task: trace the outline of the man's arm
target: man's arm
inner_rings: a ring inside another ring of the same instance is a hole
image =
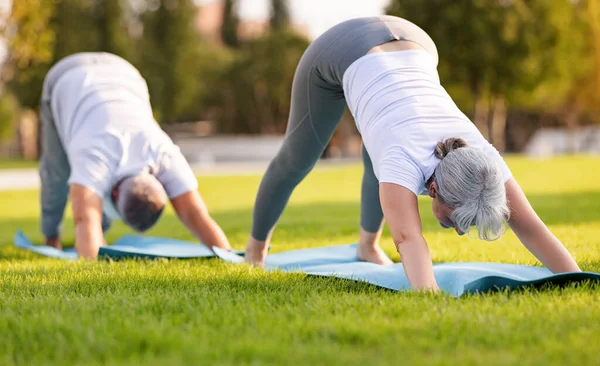
[[[102,201],[100,197],[84,186],[77,184],[70,185],[70,196],[72,207],[75,229],[75,247],[79,257],[87,259],[96,259],[99,251],[100,246],[104,244],[102,225]]]
[[[581,271],[571,255],[559,240],[551,232],[538,216],[528,201],[522,190],[514,178],[510,178],[506,183],[506,189],[511,215],[508,222],[511,228],[525,247],[535,256],[549,269],[554,273],[567,272],[579,272]]]
[[[392,183],[380,183],[380,198],[385,219],[390,229],[396,247],[401,257],[405,272],[413,289],[418,290],[432,290],[437,293],[439,289],[434,276],[432,262],[426,242],[422,234],[422,228],[418,208],[418,200],[416,195],[406,188]]]
[[[217,223],[211,218],[205,205],[199,193],[194,190],[180,195],[172,199],[171,202],[178,217],[192,233],[196,237],[202,242],[211,248],[215,246],[221,248],[229,250],[231,248],[226,236]]]

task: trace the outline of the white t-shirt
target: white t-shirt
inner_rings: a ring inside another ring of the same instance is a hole
[[[499,153],[482,135],[475,126],[460,110],[440,83],[434,58],[424,50],[408,50],[395,52],[379,52],[368,54],[355,61],[346,71],[343,78],[343,86],[346,99],[373,165],[374,172],[379,181],[401,185],[417,195],[426,193],[425,185],[440,161],[433,154],[438,142],[451,137],[459,137],[465,140],[470,147],[484,151],[495,159],[502,171],[506,182],[511,176],[511,172]]]
[[[51,108],[58,133],[67,154],[71,168],[69,184],[76,183],[86,187],[104,199],[110,195],[111,188],[123,177],[147,170],[154,174],[164,187],[170,199],[197,188],[198,183],[194,173],[179,149],[155,121],[153,117],[147,85],[144,79],[132,65],[124,64],[96,64],[77,67],[65,73],[56,83],[50,96]]]

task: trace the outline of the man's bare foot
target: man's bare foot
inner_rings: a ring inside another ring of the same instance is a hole
[[[357,249],[357,258],[361,261],[369,262],[382,265],[391,265],[395,263],[384,253],[384,251],[377,245],[373,247],[368,247],[359,245]]]
[[[255,266],[264,267],[264,262],[267,255],[268,249],[268,245],[267,241],[259,241],[251,237],[248,242],[245,251],[245,261]]]

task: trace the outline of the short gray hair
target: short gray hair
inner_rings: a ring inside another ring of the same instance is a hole
[[[441,160],[435,170],[434,179],[438,187],[439,200],[453,210],[451,218],[456,228],[463,232],[467,232],[471,226],[476,226],[479,239],[490,241],[498,239],[503,234],[505,220],[508,220],[510,212],[507,201],[503,175],[499,166],[493,158],[482,151],[468,147],[466,142],[459,138],[449,138],[437,144],[435,156]]]
[[[115,206],[125,224],[137,231],[142,232],[148,230],[157,222],[165,208],[167,197],[166,193],[162,185],[153,175],[147,173],[143,173],[132,177],[128,177],[119,183],[117,201]]]

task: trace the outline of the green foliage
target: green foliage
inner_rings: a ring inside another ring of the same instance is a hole
[[[0,274],[0,364],[5,365],[139,365],[324,365],[597,365],[600,336],[596,328],[600,317],[600,286],[591,284],[569,286],[565,289],[546,288],[468,296],[462,299],[388,291],[347,280],[319,278],[226,264],[217,259],[199,260],[109,261],[69,263],[45,258],[19,250],[11,244],[15,230],[22,229],[39,241],[38,191],[0,192]],[[512,157],[508,164],[540,215],[573,254],[584,270],[600,272],[600,194],[597,183],[600,178],[600,159],[587,157],[540,160]],[[318,168],[299,185],[275,231],[271,252],[356,242],[358,233],[359,198],[362,170],[361,165],[330,169]],[[419,199],[425,234],[434,262],[483,261],[534,265],[538,263],[510,231],[498,242],[486,243],[442,229],[432,216],[430,198]],[[200,177],[201,195],[236,249],[243,249],[251,226],[251,212],[261,175],[242,177]],[[170,209],[149,235],[194,240]],[[399,259],[387,229],[382,238],[382,247],[395,261]],[[119,222],[108,232],[109,243],[130,232]],[[64,238],[72,245],[73,229],[69,211]]]
[[[238,47],[240,43],[238,36],[239,15],[238,14],[238,0],[225,0],[224,3],[223,17],[221,31],[221,37],[224,44],[230,47]]]
[[[125,21],[123,0],[102,0],[96,4],[96,19],[99,35],[99,48],[100,50],[118,55],[128,60],[132,59],[132,39],[127,36],[127,27],[124,25]]]
[[[13,11],[8,22],[8,27],[4,32],[9,40],[9,50],[11,75],[9,86],[24,107],[37,108],[41,92],[43,80],[50,67],[61,59],[73,53],[91,51],[108,51],[129,59],[129,39],[126,27],[123,23],[123,4],[117,0],[55,0],[49,1],[33,0],[13,1]]]
[[[290,106],[292,80],[299,60],[310,43],[307,39],[289,30],[271,32],[260,38],[249,42],[238,58],[224,74],[221,83],[221,109],[222,113],[219,117],[221,130],[229,132],[244,133],[266,133],[281,132],[285,130]]]
[[[582,74],[571,87],[571,97],[575,108],[583,114],[587,116],[590,121],[600,123],[600,1],[596,0],[586,0],[581,2],[579,9],[579,14],[582,22],[585,26],[585,34],[589,34],[589,37],[584,37],[579,41],[585,43],[585,47],[586,53],[581,58],[578,63],[579,68],[586,68],[590,71]]]
[[[7,138],[13,137],[15,133],[15,129],[19,111],[18,100],[10,93],[5,92],[0,94],[0,141]]]
[[[290,24],[290,18],[289,5],[287,0],[271,0],[270,17],[270,28],[275,31],[279,31],[288,28]]]
[[[163,0],[155,11],[149,11],[142,15],[144,33],[140,43],[141,55],[137,65],[148,82],[152,103],[157,112],[157,119],[162,123],[171,123],[177,121],[179,114],[193,101],[196,86],[194,77],[198,72],[199,40],[192,26],[194,11],[194,6],[190,0]]]
[[[2,36],[8,40],[8,62],[2,71],[2,80],[7,82],[12,92],[17,98],[22,106],[29,107],[34,107],[38,104],[43,79],[52,62],[56,37],[56,31],[50,24],[55,12],[56,1],[32,0],[13,1],[12,11],[2,31]]]
[[[193,74],[188,75],[190,86],[190,94],[186,96],[187,103],[183,104],[177,118],[181,121],[213,120],[220,113],[220,109],[226,105],[221,101],[222,91],[221,81],[227,76],[225,74],[229,69],[237,57],[237,52],[232,49],[223,47],[205,42],[201,42],[193,46],[190,51],[193,55],[194,63]]]
[[[535,106],[547,108],[558,105],[564,101],[572,82],[590,69],[580,62],[584,53],[583,45],[586,41],[586,33],[578,13],[580,5],[567,0],[509,1],[463,0],[459,1],[441,0],[436,2],[412,0],[398,0],[391,3],[387,9],[387,13],[407,18],[416,23],[429,33],[436,43],[440,57],[440,76],[444,84],[451,88],[467,88],[472,94],[467,100],[465,93],[457,93],[463,96],[458,102],[465,109],[471,109],[476,99],[497,96],[507,97],[512,107],[531,107]]]

